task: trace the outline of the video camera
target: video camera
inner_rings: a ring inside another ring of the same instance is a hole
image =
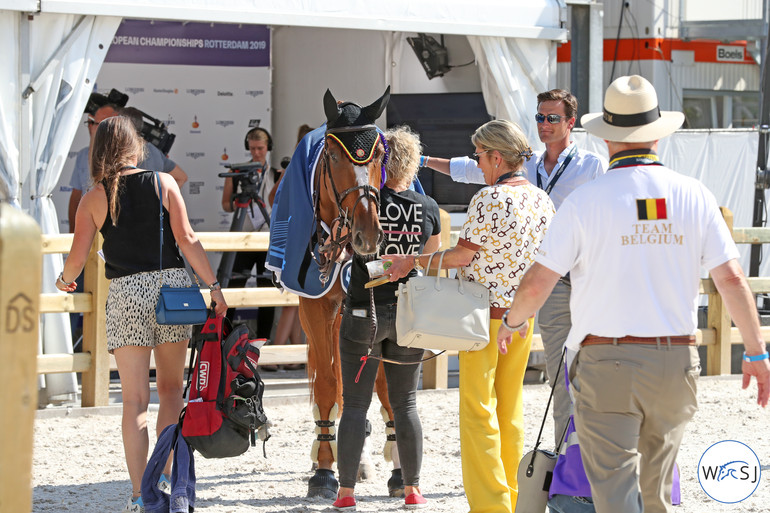
[[[175,134],[169,133],[164,123],[140,110],[136,109],[137,113],[142,116],[142,126],[139,132],[144,139],[158,148],[164,155],[168,154],[175,140]],[[90,96],[85,109],[85,113],[93,116],[98,109],[107,104],[112,104],[119,108],[125,107],[129,99],[128,95],[113,88],[107,95],[94,92]]]
[[[235,191],[240,187],[242,193],[252,197],[254,199],[259,199],[259,191],[263,178],[264,165],[259,162],[246,162],[240,163],[222,164],[231,171],[219,173],[218,176],[224,178],[233,178]]]

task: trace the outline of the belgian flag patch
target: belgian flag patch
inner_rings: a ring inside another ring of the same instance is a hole
[[[638,218],[640,220],[660,220],[667,219],[667,207],[665,198],[653,198],[649,199],[636,199]]]

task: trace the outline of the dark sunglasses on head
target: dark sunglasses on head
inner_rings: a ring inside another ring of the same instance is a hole
[[[550,124],[555,124],[560,122],[562,119],[567,117],[555,114],[550,114],[546,115],[544,114],[538,113],[534,115],[537,123],[543,123],[547,119]]]

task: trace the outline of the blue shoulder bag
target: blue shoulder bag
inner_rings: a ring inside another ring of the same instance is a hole
[[[181,325],[204,324],[207,318],[207,308],[199,287],[194,285],[187,287],[172,287],[161,283],[160,293],[156,307],[156,319],[158,324],[165,325]],[[162,272],[163,224],[162,186],[158,173],[155,171],[160,201],[160,269]]]

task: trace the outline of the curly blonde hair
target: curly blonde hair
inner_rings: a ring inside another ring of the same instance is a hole
[[[419,159],[421,152],[421,146],[419,135],[415,133],[407,126],[400,126],[386,130],[385,135],[390,151],[386,168],[387,182],[408,187],[414,179],[419,169]]]

